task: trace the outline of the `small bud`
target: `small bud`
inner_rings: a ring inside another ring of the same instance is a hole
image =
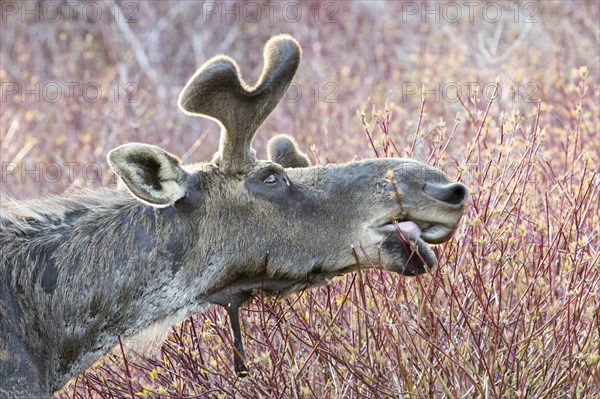
[[[395,182],[394,177],[394,172],[392,170],[388,170],[386,174],[386,181],[390,182],[391,183]]]

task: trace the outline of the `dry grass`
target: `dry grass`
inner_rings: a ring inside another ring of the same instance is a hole
[[[449,24],[442,13],[444,3],[335,3],[337,22],[325,23],[330,3],[320,3],[318,20],[309,4],[302,5],[303,17],[295,24],[284,19],[282,2],[271,24],[264,15],[260,22],[222,20],[220,12],[202,21],[202,2],[141,2],[135,16],[140,23],[119,24],[107,17],[95,23],[82,20],[37,23],[3,13],[1,44],[2,111],[1,119],[2,194],[22,198],[60,193],[75,185],[112,183],[104,157],[109,149],[132,140],[160,145],[190,162],[209,159],[216,148],[218,127],[177,113],[176,96],[196,66],[214,54],[227,53],[239,60],[248,80],[256,78],[262,66],[260,49],[271,34],[287,32],[298,38],[305,53],[296,81],[302,97],[281,103],[255,140],[261,156],[268,138],[276,132],[292,133],[321,163],[373,156],[409,156],[425,161],[468,185],[471,195],[462,226],[452,241],[437,248],[441,267],[432,275],[411,279],[376,271],[362,271],[337,280],[329,286],[280,300],[258,297],[242,312],[251,377],[241,380],[233,373],[232,344],[225,312],[212,308],[177,325],[154,359],[134,359],[117,348],[56,398],[189,397],[288,398],[440,398],[596,398],[600,393],[600,213],[599,188],[600,118],[598,5],[593,2],[521,3],[517,18],[512,3],[501,3],[505,18],[495,25],[484,20],[480,4],[471,23],[465,7],[461,21]],[[95,83],[104,91],[100,99],[67,98],[67,82]],[[408,13],[410,4],[419,8],[440,6],[440,23]],[[33,94],[9,94],[16,83],[30,89],[40,83],[38,102]],[[52,83],[64,88],[57,102],[50,100]],[[126,102],[125,88],[136,88],[136,102]],[[455,97],[454,86],[463,87],[460,100]],[[534,10],[537,23],[525,19]],[[98,5],[109,15],[108,2]],[[489,102],[495,89],[500,98]],[[430,92],[423,97],[422,82]]]

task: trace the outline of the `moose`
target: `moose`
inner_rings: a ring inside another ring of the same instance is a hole
[[[252,144],[255,133],[279,102],[295,75],[302,54],[298,42],[287,34],[271,38],[264,47],[264,70],[253,87],[242,79],[237,62],[226,56],[215,56],[199,68],[181,92],[177,105],[188,115],[213,119],[222,127],[219,148],[211,162],[184,165],[173,155],[151,144],[127,143],[110,151],[106,159],[120,180],[116,187],[86,189],[66,196],[27,201],[3,201],[0,220],[0,397],[47,398],[117,345],[118,340],[162,325],[167,328],[215,303],[226,308],[234,336],[233,360],[236,373],[247,375],[238,308],[260,290],[267,295],[286,295],[328,282],[334,277],[367,266],[411,276],[425,273],[437,267],[437,258],[430,245],[448,241],[457,228],[468,195],[465,185],[450,181],[441,171],[414,160],[397,158],[359,160],[345,164],[313,165],[290,136],[278,135],[268,143],[268,160],[257,160]]]

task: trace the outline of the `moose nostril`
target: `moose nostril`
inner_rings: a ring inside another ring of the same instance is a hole
[[[466,200],[468,196],[468,192],[466,187],[460,183],[452,183],[444,185],[441,185],[426,183],[423,189],[425,193],[438,200],[452,205],[462,205]]]

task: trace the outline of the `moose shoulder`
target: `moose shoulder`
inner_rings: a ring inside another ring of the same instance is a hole
[[[283,35],[272,38],[265,47],[265,69],[255,87],[242,82],[237,65],[224,55],[205,63],[184,87],[178,105],[188,114],[212,118],[222,125],[220,148],[212,162],[183,166],[176,157],[157,147],[138,143],[125,144],[108,153],[108,162],[127,189],[97,189],[62,198],[3,204],[0,225],[0,397],[50,396],[114,346],[120,337],[130,336],[156,323],[176,322],[214,303],[226,307],[233,327],[235,370],[243,376],[246,372],[238,313],[238,307],[258,289],[270,294],[286,294],[327,282],[332,277],[362,267],[372,266],[407,275],[423,274],[438,264],[430,245],[448,240],[457,227],[468,192],[461,183],[451,183],[440,171],[409,159],[374,159],[338,165],[312,166],[290,136],[278,136],[269,143],[269,160],[257,160],[251,143],[256,131],[283,96],[300,62],[300,47],[293,38]]]

